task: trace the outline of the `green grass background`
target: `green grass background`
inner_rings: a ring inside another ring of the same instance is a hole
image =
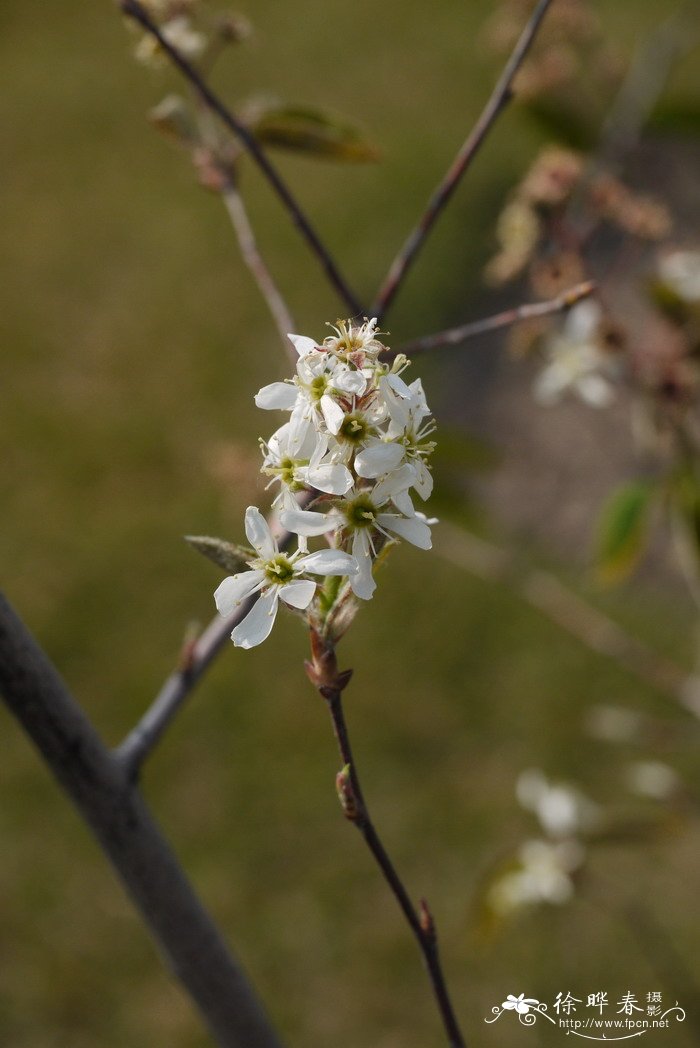
[[[3,129],[0,431],[1,583],[110,744],[128,731],[174,663],[186,622],[210,618],[217,573],[179,538],[190,531],[238,537],[245,505],[265,500],[258,477],[256,437],[271,427],[251,402],[257,387],[284,374],[285,362],[217,199],[197,189],[187,164],[148,127],[143,114],[176,80],[133,64],[129,38],[109,2],[5,0],[0,9],[0,125]],[[414,896],[426,895],[436,913],[453,997],[473,1047],[561,1044],[562,1034],[482,1021],[509,992],[552,1001],[556,993],[663,989],[669,999],[681,993],[673,971],[660,971],[635,937],[626,907],[646,900],[687,968],[697,955],[699,841],[691,823],[644,847],[614,848],[594,858],[589,890],[567,909],[537,911],[486,944],[473,933],[479,883],[492,862],[535,828],[513,801],[513,780],[528,765],[579,780],[602,802],[620,791],[620,753],[581,736],[581,717],[592,702],[619,702],[685,724],[663,698],[579,646],[503,590],[487,586],[435,557],[405,547],[392,556],[377,593],[342,646],[342,664],[356,668],[347,711],[375,818]],[[359,839],[341,817],[333,789],[337,760],[325,710],[303,675],[305,637],[292,619],[282,619],[264,648],[248,653],[228,649],[198,690],[146,770],[145,791],[198,889],[237,949],[286,1040],[303,1048],[412,1048],[443,1043],[416,950]],[[490,89],[498,68],[478,43],[489,3],[261,1],[248,7],[258,32],[218,79],[230,99],[268,90],[292,101],[323,103],[360,121],[386,154],[382,166],[344,167],[283,158],[280,165],[364,297],[369,295]],[[170,980],[95,845],[11,719],[0,712],[0,1043],[15,1048],[199,1048],[209,1043],[186,999]],[[493,248],[489,232],[501,201],[542,140],[515,108],[504,117],[408,282],[388,325],[397,340],[481,312],[478,270]],[[271,193],[248,168],[243,184],[263,247],[304,331],[321,337],[340,309]],[[690,660],[693,611],[678,592],[638,590],[598,599],[668,653]],[[654,23],[656,4],[626,2],[599,5],[611,39],[627,53]],[[434,361],[422,368],[437,415],[460,371]],[[689,1022],[662,1041],[682,1048],[693,1043]],[[674,761],[693,772],[692,738]]]

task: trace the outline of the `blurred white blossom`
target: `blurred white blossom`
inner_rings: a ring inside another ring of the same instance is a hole
[[[546,833],[556,838],[572,836],[591,829],[600,821],[600,809],[595,803],[571,785],[564,783],[550,783],[539,769],[531,769],[521,773],[516,786],[516,794],[521,806],[535,814]]]
[[[517,866],[498,879],[491,887],[488,898],[491,906],[499,915],[504,916],[527,905],[546,903],[562,905],[570,900],[574,893],[573,873],[584,862],[585,850],[579,841],[569,840],[555,843],[539,839],[532,839],[523,843],[517,854]]]
[[[661,281],[680,298],[690,304],[700,302],[700,250],[683,249],[670,252],[662,256],[659,262],[658,270]]]
[[[659,801],[669,800],[679,790],[680,782],[678,775],[672,767],[660,761],[649,760],[631,762],[626,769],[626,780],[628,788],[633,792],[645,797]]]
[[[589,299],[575,305],[569,312],[560,331],[550,337],[545,346],[547,362],[535,382],[534,391],[536,397],[543,405],[557,402],[565,393],[572,392],[589,405],[599,408],[608,407],[614,400],[614,390],[611,380],[611,357],[600,348],[597,339],[601,318],[601,310],[597,303]]]

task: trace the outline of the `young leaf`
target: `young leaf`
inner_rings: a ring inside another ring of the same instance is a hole
[[[235,574],[247,568],[247,562],[255,556],[254,551],[237,545],[218,538],[205,536],[184,536],[186,542],[196,550],[212,561],[229,574]]]
[[[309,107],[286,106],[270,101],[253,103],[247,119],[248,125],[257,138],[266,145],[337,161],[359,163],[379,160],[379,152],[376,147],[366,140],[357,128],[322,110]]]
[[[616,490],[607,501],[599,518],[596,548],[596,567],[598,576],[605,584],[614,584],[621,581],[631,573],[640,559],[648,535],[651,503],[656,488],[652,482],[639,481],[626,484]]]

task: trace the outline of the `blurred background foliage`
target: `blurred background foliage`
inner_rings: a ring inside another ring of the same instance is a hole
[[[178,82],[172,73],[140,69],[131,58],[132,41],[109,3],[5,1],[0,9],[4,160],[0,325],[3,333],[1,583],[108,741],[116,744],[138,717],[174,663],[187,622],[209,620],[218,573],[180,540],[192,531],[240,538],[244,506],[264,501],[255,438],[268,428],[251,401],[258,387],[285,374],[286,364],[217,198],[198,189],[191,169],[150,129],[143,114]],[[380,589],[342,645],[342,664],[356,668],[346,707],[373,812],[412,892],[429,898],[438,921],[450,987],[473,1046],[556,1043],[556,1033],[482,1021],[509,992],[552,1001],[558,992],[663,990],[670,1001],[685,991],[700,944],[697,928],[700,833],[692,819],[663,820],[663,829],[642,842],[620,841],[594,855],[579,895],[569,906],[539,908],[487,938],[479,934],[479,890],[491,867],[533,831],[532,818],[515,805],[514,782],[525,766],[576,781],[602,805],[621,797],[624,746],[609,746],[581,732],[586,712],[601,701],[645,712],[659,728],[653,742],[690,778],[698,735],[668,698],[585,648],[502,587],[482,582],[442,557],[404,547],[390,558]],[[415,948],[364,849],[339,812],[332,783],[337,761],[325,710],[304,676],[305,637],[289,617],[260,651],[224,653],[147,767],[144,790],[199,890],[239,952],[289,1045],[406,1048],[443,1043]],[[361,124],[382,153],[382,163],[344,166],[282,156],[280,167],[338,256],[356,291],[367,299],[479,109],[501,67],[480,37],[491,3],[260,0],[247,8],[256,34],[223,64],[215,79],[227,99],[270,91],[291,103],[323,104]],[[186,1000],[171,982],[94,844],[10,718],[3,712],[0,785],[0,1042],[20,1048],[202,1047],[208,1042]],[[480,271],[494,249],[493,226],[504,198],[546,138],[542,127],[514,105],[504,116],[412,274],[386,325],[394,342],[488,312],[504,300],[482,289]],[[442,472],[451,479],[449,514],[485,532],[512,535],[510,506],[486,515],[472,496],[474,474],[518,441],[518,421],[474,440],[491,389],[498,338],[473,357],[470,349],[420,361],[431,407],[454,432]],[[581,576],[585,552],[565,571],[560,547],[534,530],[524,537],[522,559],[548,564],[661,651],[690,667],[695,639],[694,611],[680,584],[657,572],[616,593],[597,592]],[[265,256],[288,295],[300,331],[318,336],[341,311],[277,201],[248,166],[242,184]],[[595,4],[610,44],[628,57],[659,17],[653,0]],[[565,403],[549,416],[561,428],[582,426],[597,455],[604,453],[589,411]],[[528,461],[534,490],[556,483],[563,515],[576,486]],[[685,61],[674,78],[668,97],[697,90],[697,67]],[[689,1022],[664,1035],[667,1045],[694,1044]]]

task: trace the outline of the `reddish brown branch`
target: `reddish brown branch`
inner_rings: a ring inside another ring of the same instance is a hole
[[[433,193],[419,221],[393,262],[372,306],[371,315],[381,319],[386,312],[438,217],[452,196],[460,181],[476,155],[498,117],[512,97],[512,83],[528,52],[552,0],[539,0],[508,61],[484,109],[446,174]]]
[[[342,704],[342,693],[350,679],[351,671],[338,671],[334,648],[328,647],[320,636],[311,631],[312,659],[306,665],[308,675],[325,700],[329,711],[341,759],[344,766],[337,779],[338,792],[346,817],[358,828],[412,931],[425,961],[431,985],[445,1030],[450,1048],[465,1048],[465,1043],[451,1003],[440,961],[435,924],[426,902],[422,899],[418,910],[414,905],[372,822],[358,775]]]
[[[571,288],[552,299],[544,302],[525,304],[479,320],[410,341],[391,351],[389,355],[393,357],[400,353],[410,356],[432,349],[456,345],[474,337],[519,323],[523,321],[565,311],[569,309],[578,302],[592,294],[596,289],[595,282],[587,281]]]

